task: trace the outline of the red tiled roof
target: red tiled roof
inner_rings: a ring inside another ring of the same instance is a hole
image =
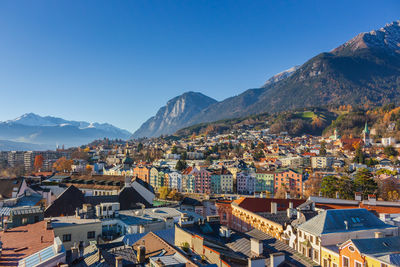
[[[274,202],[278,204],[277,207],[278,211],[285,210],[289,207],[289,203],[291,202],[293,203],[293,207],[295,208],[305,202],[305,200],[301,199],[284,199],[264,198],[263,198],[242,197],[238,199],[233,201],[235,203],[240,207],[250,211],[253,212],[270,212],[271,210],[271,203]]]
[[[0,266],[18,266],[18,261],[39,251],[53,244],[54,240],[54,230],[46,230],[46,221],[42,221],[37,223],[24,226],[17,227],[11,229],[6,232],[0,232],[0,237],[3,244],[2,250],[2,254],[0,258]]]

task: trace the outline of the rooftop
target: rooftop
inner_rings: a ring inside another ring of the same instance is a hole
[[[24,226],[17,227],[7,231],[8,232],[1,232],[0,237],[3,244],[2,249],[2,256],[0,259],[0,265],[13,266],[18,266],[18,261],[52,245],[54,241],[54,234],[53,230],[46,230],[46,221],[42,221],[37,223]]]
[[[83,219],[77,218],[74,216],[64,216],[60,217],[56,217],[51,219],[52,227],[54,228],[71,226],[76,225],[83,224],[100,223],[101,221],[97,219]]]
[[[366,230],[373,229],[381,229],[395,227],[390,225],[386,224],[380,220],[374,215],[366,209],[338,209],[336,210],[327,210],[322,212],[299,226],[298,229],[319,236],[322,234],[334,233],[339,232],[345,232]]]

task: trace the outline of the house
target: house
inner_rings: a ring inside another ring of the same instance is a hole
[[[322,212],[309,220],[298,226],[297,233],[297,250],[305,256],[311,258],[316,264],[321,264],[321,247],[331,246],[342,243],[351,238],[369,238],[374,237],[375,232],[380,232],[386,236],[398,236],[398,229],[397,227],[386,224],[366,209],[337,209],[335,210],[327,210]]]
[[[349,267],[373,266],[388,267],[400,266],[400,237],[397,236],[393,237],[381,237],[380,233],[376,233],[376,238],[350,239],[339,246],[340,256],[340,266]]]
[[[78,218],[74,216],[64,216],[62,217],[55,217],[50,220],[51,226],[54,231],[54,235],[59,238],[62,242],[66,250],[70,250],[74,246],[84,247],[88,246],[90,241],[96,241],[98,237],[102,235],[102,225],[100,220],[96,219],[84,219]]]

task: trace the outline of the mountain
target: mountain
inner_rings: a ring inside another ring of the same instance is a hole
[[[149,137],[157,137],[164,134],[171,134],[181,128],[187,126],[187,122],[191,120],[196,114],[213,104],[217,102],[216,100],[198,92],[187,92],[168,101],[166,105],[159,109],[156,115],[147,120],[132,136],[132,138]]]
[[[290,68],[275,75],[270,78],[265,82],[264,87],[278,82],[291,76],[296,70],[300,68],[300,66],[298,65],[295,66]]]
[[[219,102],[211,101],[202,107],[196,105],[196,110],[178,116],[172,111],[175,104],[182,96],[173,99],[164,107],[160,109],[156,116],[151,118],[135,133],[133,137],[139,137],[146,136],[150,137],[173,133],[177,129],[203,123],[234,118],[241,118],[255,114],[279,112],[286,110],[292,110],[305,107],[317,107],[333,105],[380,105],[392,102],[399,102],[400,98],[400,20],[386,25],[381,29],[359,34],[344,44],[328,52],[317,55],[300,66],[296,66],[273,76],[260,88],[249,89],[238,95],[231,97]]]
[[[395,21],[378,30],[360,34],[349,41],[328,53],[322,53],[310,59],[287,77],[281,79],[275,82],[268,82],[261,88],[250,89],[237,96],[231,97],[214,104],[203,110],[189,121],[188,125],[219,120],[223,119],[240,117],[267,112],[276,112],[304,107],[348,104],[353,105],[371,105],[384,104],[390,102],[399,102],[400,95],[400,21]]]
[[[125,130],[120,129],[110,124],[91,123],[82,121],[70,121],[60,118],[48,116],[43,117],[33,113],[27,113],[15,119],[6,121],[0,123],[0,150],[6,150],[11,147],[21,147],[20,150],[40,150],[54,148],[58,145],[64,145],[68,147],[73,146],[77,146],[88,143],[96,139],[102,138],[119,139],[128,139],[131,133]]]

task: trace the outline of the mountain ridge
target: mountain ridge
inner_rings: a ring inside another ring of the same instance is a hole
[[[20,147],[29,150],[29,146],[33,150],[54,148],[58,145],[65,145],[66,147],[77,146],[88,143],[98,138],[122,139],[126,140],[130,137],[131,133],[126,130],[120,129],[108,123],[92,123],[81,121],[75,121],[49,116],[42,116],[32,113],[26,113],[14,119],[0,122],[0,139],[4,145],[0,146],[0,150],[4,150],[8,147]]]
[[[184,124],[175,124],[175,131],[179,130],[178,126],[182,128],[197,124],[227,119],[238,118],[256,114],[276,112],[301,108],[333,105],[382,105],[387,103],[400,101],[400,21],[394,21],[377,30],[358,34],[353,38],[329,52],[321,53],[309,59],[303,64],[277,74],[268,79],[263,86],[246,90],[241,94],[227,98],[221,101],[212,103],[200,110],[191,117],[187,116]],[[148,136],[154,136],[171,133],[172,127],[167,131],[159,131]],[[145,128],[148,126],[143,124],[141,128]],[[162,124],[162,120],[157,123]]]

